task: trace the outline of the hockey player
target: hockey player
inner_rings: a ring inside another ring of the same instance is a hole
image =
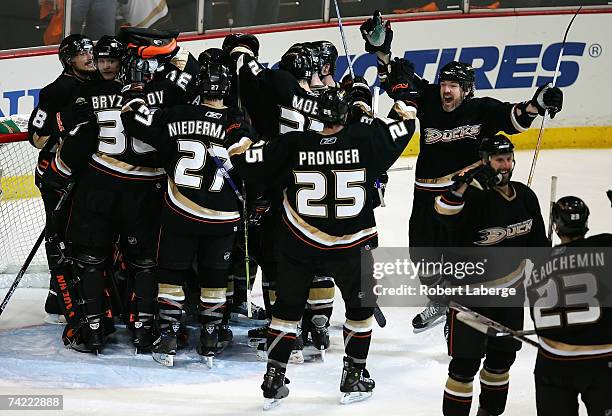
[[[552,118],[561,110],[563,98],[561,90],[548,84],[539,86],[531,99],[523,102],[515,103],[502,102],[491,97],[475,97],[475,80],[474,69],[468,64],[456,61],[448,62],[440,71],[437,84],[430,84],[414,75],[414,66],[400,57],[391,62],[390,46],[393,35],[389,22],[382,22],[379,14],[375,13],[374,17],[367,20],[360,28],[366,43],[366,51],[377,54],[379,78],[383,87],[389,92],[389,87],[385,82],[390,71],[401,70],[412,74],[409,86],[418,90],[418,97],[410,98],[418,103],[420,127],[420,149],[416,166],[413,204],[409,224],[409,245],[413,261],[430,258],[434,260],[439,258],[435,250],[421,248],[439,247],[440,242],[444,237],[437,222],[431,220],[433,213],[433,199],[448,190],[452,183],[451,178],[464,169],[480,163],[478,149],[483,137],[491,137],[501,131],[511,134],[527,131],[538,114],[543,116],[547,110]],[[416,333],[425,330],[444,320],[446,307],[431,301],[425,310],[414,318],[412,323]],[[439,275],[421,276],[422,284],[434,285],[440,279]]]
[[[129,134],[155,147],[168,174],[168,189],[165,193],[157,256],[159,267],[157,272],[160,337],[153,343],[153,358],[169,367],[173,365],[185,297],[182,285],[190,278],[193,261],[197,260],[197,276],[201,290],[200,299],[200,321],[202,325],[198,353],[207,357],[210,366],[212,359],[222,346],[219,340],[219,330],[226,307],[226,289],[232,251],[240,220],[240,205],[235,193],[239,191],[233,181],[224,176],[232,169],[224,145],[226,128],[235,122],[233,110],[223,106],[223,99],[230,91],[230,69],[220,62],[208,61],[201,67],[198,83],[201,95],[200,105],[180,105],[153,112],[149,109],[143,97],[133,98],[125,103],[122,112],[123,124]]]
[[[370,397],[374,384],[365,367],[371,336],[373,306],[364,304],[361,299],[370,289],[370,274],[367,270],[363,273],[366,277],[362,286],[360,271],[360,249],[364,248],[365,258],[370,258],[369,249],[378,245],[372,203],[372,189],[358,184],[371,182],[397,159],[409,141],[415,128],[414,111],[404,111],[408,120],[396,122],[370,119],[370,125],[345,125],[349,106],[337,89],[330,89],[323,92],[317,101],[320,119],[326,124],[321,132],[308,131],[288,133],[264,145],[251,146],[250,140],[236,133],[228,150],[232,163],[241,175],[255,181],[267,181],[271,178],[278,178],[283,181],[282,221],[277,234],[280,258],[273,316],[268,333],[268,364],[262,387],[265,400],[264,410],[276,406],[288,393],[285,376],[286,367],[297,333],[298,323],[303,313],[313,275],[333,276],[345,299],[347,321],[344,326],[345,351],[344,366],[340,388],[343,394],[342,403],[349,403]]]
[[[93,49],[93,53],[96,65],[101,76],[105,80],[113,80],[119,75],[121,68],[121,63],[125,53],[125,47],[115,36],[105,35],[99,39]]]
[[[318,75],[323,84],[327,86],[340,87],[334,78],[335,74],[336,64],[338,57],[338,52],[336,47],[331,42],[324,40],[318,41],[312,43],[313,46],[319,49],[320,63],[319,71]]]
[[[537,197],[527,186],[519,182],[510,181],[514,166],[514,147],[507,137],[500,135],[489,138],[484,138],[480,146],[481,164],[471,168],[452,178],[454,185],[435,198],[434,208],[441,227],[447,237],[445,246],[462,247],[545,247],[549,245],[546,235]],[[480,367],[482,357],[485,357],[480,376],[481,387],[479,416],[500,415],[505,410],[509,381],[509,370],[521,345],[519,341],[509,338],[487,339],[485,335],[457,320],[456,311],[450,310],[448,321],[448,352],[451,357],[448,380],[444,391],[443,412],[444,416],[468,416],[472,399],[472,382]],[[522,302],[524,298],[522,287],[525,263],[522,250],[516,249],[517,255],[505,257],[502,265],[499,261],[488,265],[485,277],[487,287],[510,287],[519,288],[511,304],[501,305],[501,298],[496,298],[496,307],[480,306],[475,310],[513,329],[520,330],[523,325],[523,313]],[[483,284],[483,277],[475,281],[450,282],[456,284]],[[445,263],[453,249],[444,251]],[[499,232],[500,229],[513,231],[513,233]]]
[[[77,145],[94,142],[94,149],[82,159],[88,161],[87,167],[80,175],[67,232],[77,269],[84,324],[83,326],[84,350],[95,351],[102,349],[107,329],[102,318],[106,310],[102,301],[105,286],[106,264],[118,236],[120,248],[133,279],[128,327],[133,331],[133,342],[139,351],[148,351],[155,337],[153,321],[156,304],[157,286],[153,276],[161,199],[165,178],[165,174],[154,148],[138,139],[125,134],[120,116],[122,104],[121,85],[113,80],[98,83],[81,92],[93,106],[98,122],[82,127],[67,144]],[[161,107],[186,102],[186,80],[190,76],[156,78],[157,70],[166,63],[173,51],[167,46],[176,43],[172,36],[154,32],[147,37],[139,30],[137,39],[132,39],[123,70],[125,83],[145,83],[144,92],[149,106]],[[70,147],[62,148],[62,161],[65,162]],[[129,36],[130,29],[122,28],[124,36]],[[140,43],[139,47],[134,46],[136,41]],[[74,163],[66,162],[69,168]]]
[[[538,416],[575,416],[579,415],[577,398],[580,394],[589,415],[603,415],[612,411],[612,371],[610,363],[612,358],[612,309],[610,305],[612,287],[610,283],[612,234],[600,234],[587,237],[589,209],[581,199],[574,196],[567,196],[558,200],[553,207],[552,224],[561,242],[542,263],[536,264],[526,285],[531,307],[530,311],[538,336],[540,346],[535,366],[536,403]]]
[[[92,108],[83,102],[75,103],[76,91],[84,82],[97,76],[92,53],[93,43],[88,37],[74,34],[62,39],[58,52],[63,71],[59,77],[40,91],[39,100],[30,117],[28,128],[28,138],[31,144],[40,150],[35,175],[35,184],[39,187],[45,208],[46,218],[45,234],[47,258],[51,276],[49,293],[45,302],[46,322],[59,324],[62,311],[57,295],[61,289],[58,279],[63,280],[70,270],[57,262],[60,258],[59,245],[64,239],[64,233],[67,211],[66,207],[53,217],[52,213],[63,193],[42,184],[41,179],[44,172],[49,166],[63,135],[89,119]]]
[[[312,63],[312,52],[302,45],[295,45],[284,54],[279,65],[279,70],[273,70],[262,67],[255,58],[260,44],[252,35],[237,34],[228,36],[224,41],[224,48],[240,69],[238,74],[241,100],[251,119],[254,128],[265,140],[291,131],[322,130],[322,124],[317,118],[317,95],[310,90],[310,81],[315,70]],[[281,194],[275,181],[268,184],[265,197],[270,200],[271,207],[262,218],[259,234],[262,238],[261,243],[252,243],[255,247],[254,253],[262,270],[270,304],[274,302],[276,274],[278,259],[278,249],[275,237],[280,224]],[[326,279],[319,279],[314,285],[313,293],[321,303],[330,304],[333,300],[333,281]],[[326,322],[321,321],[321,341],[314,342],[324,350],[329,344],[326,321],[330,319],[325,313]],[[296,343],[296,350],[292,358],[292,362],[303,362],[301,337]],[[252,337],[265,335],[265,330],[258,329],[251,332]],[[266,309],[270,309],[267,303]]]

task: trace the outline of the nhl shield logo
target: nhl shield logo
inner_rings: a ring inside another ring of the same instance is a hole
[[[134,327],[137,329],[142,327],[143,325],[143,323],[139,321],[137,321],[134,323]]]
[[[180,327],[180,323],[178,322],[173,322],[172,325],[172,329],[174,333],[175,331],[175,333],[179,331]]]
[[[153,42],[154,45],[157,46],[161,46],[163,42],[161,41],[163,40],[158,39],[154,39]]]
[[[130,236],[127,239],[128,243],[131,245],[135,245],[137,244],[137,240],[136,237]]]
[[[225,261],[228,261],[230,259],[231,255],[231,253],[229,252],[225,252],[223,257]]]

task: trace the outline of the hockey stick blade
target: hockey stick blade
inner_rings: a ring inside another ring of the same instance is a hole
[[[454,302],[451,302],[449,307],[457,311],[457,319],[478,331],[490,337],[512,337],[518,340],[529,344],[539,349],[539,343],[525,336],[532,331],[519,331],[511,329],[493,320],[470,309]]]
[[[376,306],[373,311],[374,317],[379,327],[383,328],[387,325],[387,321],[385,316],[379,306]]]

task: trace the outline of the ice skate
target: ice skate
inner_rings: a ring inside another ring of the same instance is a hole
[[[425,331],[441,323],[445,320],[447,307],[444,305],[433,301],[429,301],[425,309],[413,319],[412,323],[413,327],[413,333],[419,333]]]
[[[285,378],[285,370],[277,367],[269,365],[260,389],[263,389],[264,399],[263,410],[269,410],[281,405],[281,400],[287,397],[289,393],[289,388],[285,385],[289,383],[289,379]]]
[[[340,389],[343,394],[340,401],[341,404],[350,404],[356,402],[365,400],[372,396],[372,391],[375,386],[374,380],[370,378],[370,376],[367,370],[356,367],[352,360],[348,357],[344,357],[343,371],[340,385]]]

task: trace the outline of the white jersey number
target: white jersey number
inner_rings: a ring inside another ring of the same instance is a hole
[[[366,175],[364,168],[356,170],[339,170],[333,171],[334,175],[334,193],[335,197],[334,208],[334,214],[337,219],[349,218],[357,216],[364,207],[366,198],[366,190],[361,184],[365,183]],[[327,218],[328,216],[328,206],[323,203],[318,203],[328,195],[327,181],[326,176],[320,172],[315,171],[313,172],[295,172],[294,177],[296,185],[302,185],[296,195],[296,203],[298,213],[305,216]]]
[[[537,328],[547,328],[560,327],[564,325],[563,316],[567,325],[577,325],[594,323],[601,318],[601,307],[596,297],[598,290],[596,277],[590,273],[579,273],[581,274],[565,275],[560,277],[560,288],[557,279],[551,279],[536,289],[540,297],[534,302],[534,322]],[[558,302],[563,296],[563,303]]]

